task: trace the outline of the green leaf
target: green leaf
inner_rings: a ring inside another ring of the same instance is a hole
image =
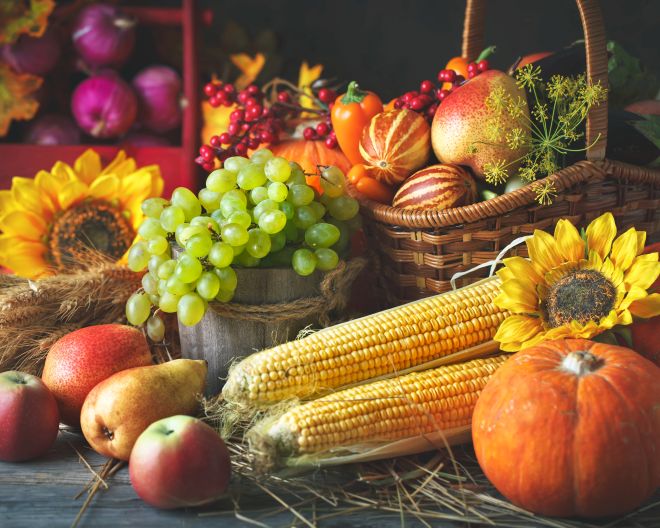
[[[610,56],[608,63],[608,76],[610,87],[610,96],[609,103],[612,107],[619,108],[623,107],[630,103],[635,101],[653,98],[657,92],[659,84],[656,77],[644,69],[639,60],[631,55],[617,42],[609,41],[606,46]]]
[[[55,4],[54,0],[32,0],[29,2],[9,1],[0,1],[0,44],[14,42],[17,38],[23,34],[27,34],[31,36],[37,37],[42,36],[46,28],[48,17],[54,8]]]
[[[628,326],[617,325],[612,330],[616,336],[620,337],[628,348],[633,348],[633,344],[632,337],[631,328]]]
[[[646,116],[639,116],[643,119],[633,120],[628,123],[631,125],[650,141],[654,144],[656,148],[660,149],[660,116],[656,115],[650,115]]]
[[[619,344],[614,333],[610,330],[608,330],[592,338],[592,340],[601,343],[613,345],[617,345]]]

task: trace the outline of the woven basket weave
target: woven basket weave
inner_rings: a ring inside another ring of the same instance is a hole
[[[607,103],[591,108],[586,125],[586,145],[598,141],[587,152],[587,160],[578,162],[540,181],[552,181],[559,195],[550,206],[539,206],[530,185],[487,201],[466,206],[442,210],[408,211],[377,203],[362,196],[353,187],[348,190],[360,201],[368,240],[379,261],[379,278],[392,305],[450,290],[450,280],[454,274],[491,260],[510,242],[537,229],[551,231],[559,218],[567,218],[576,225],[583,226],[606,211],[612,212],[620,230],[632,226],[647,231],[649,239],[657,238],[660,231],[660,171],[605,159],[607,136]],[[585,36],[587,76],[590,80],[607,86],[607,55],[603,19],[597,0],[576,0]],[[462,55],[473,60],[482,49],[485,0],[467,0]],[[462,286],[486,276],[489,269],[485,268],[458,280],[456,286]],[[509,255],[527,256],[525,245],[519,245]]]

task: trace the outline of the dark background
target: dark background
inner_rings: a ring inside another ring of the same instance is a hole
[[[386,99],[416,87],[423,78],[433,79],[449,58],[460,54],[461,37],[465,4],[462,0],[313,0],[200,0],[200,6],[212,8],[215,16],[214,28],[204,32],[203,43],[207,53],[205,70],[222,71],[222,61],[211,52],[220,42],[229,22],[236,23],[248,32],[254,49],[265,42],[272,46],[271,35],[264,36],[263,30],[274,31],[276,52],[263,76],[264,81],[274,73],[296,81],[300,61],[325,64],[324,76],[345,80],[358,79],[361,85],[377,91]],[[576,3],[571,0],[489,0],[487,10],[486,43],[498,45],[498,51],[491,62],[498,68],[506,68],[519,55],[537,51],[557,49],[583,37]],[[601,4],[605,20],[607,38],[620,43],[654,72],[660,71],[659,35],[660,27],[660,0],[603,0]]]

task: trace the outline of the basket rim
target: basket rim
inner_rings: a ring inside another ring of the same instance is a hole
[[[530,183],[516,190],[485,201],[463,206],[441,210],[405,210],[376,202],[365,197],[349,182],[346,183],[349,194],[359,202],[363,213],[373,219],[385,224],[411,228],[438,228],[470,223],[507,214],[521,207],[525,207],[533,204],[537,207],[542,207],[536,203],[535,186],[547,183],[553,184],[559,197],[568,189],[584,183],[600,181],[610,175],[630,183],[651,183],[660,187],[660,169],[638,166],[618,161],[606,159],[601,161],[582,160],[542,179]]]

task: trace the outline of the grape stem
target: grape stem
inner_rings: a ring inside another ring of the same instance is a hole
[[[294,92],[299,97],[303,96],[309,99],[317,105],[327,109],[327,105],[312,94],[309,94],[301,90],[295,85],[288,80],[276,77],[265,84],[262,89],[265,92],[269,90],[275,93],[279,87],[283,86]],[[291,105],[290,108],[300,110],[308,111],[309,109],[304,109],[298,105]],[[318,111],[317,109],[316,113],[324,113],[324,111]],[[281,103],[278,103],[286,106],[286,103]],[[273,99],[272,95],[270,99]]]

